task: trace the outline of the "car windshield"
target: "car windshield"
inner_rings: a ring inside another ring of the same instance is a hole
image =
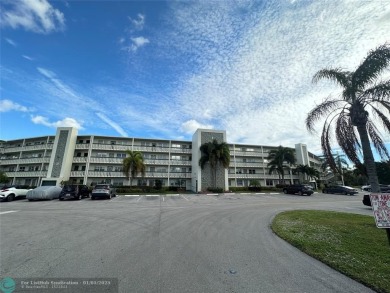
[[[96,185],[94,189],[108,189],[109,187],[109,185]]]

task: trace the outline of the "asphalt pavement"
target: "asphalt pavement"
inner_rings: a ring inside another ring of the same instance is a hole
[[[195,195],[195,194],[119,196],[110,200],[50,201],[31,202],[24,200],[0,203],[0,276],[14,278],[114,278],[118,283],[118,292],[297,292],[374,292],[303,253],[275,235],[270,228],[273,217],[282,210],[311,209],[330,210],[372,215],[371,209],[361,204],[363,193],[354,196],[336,195],[317,193],[311,196],[260,194]]]

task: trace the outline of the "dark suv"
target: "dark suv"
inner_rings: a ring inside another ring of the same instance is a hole
[[[309,185],[304,185],[300,184],[302,185],[294,185],[286,186],[283,188],[283,192],[286,194],[294,194],[298,193],[300,195],[305,195],[305,194],[309,196],[314,193],[314,192],[311,186]]]
[[[88,186],[84,185],[79,185],[73,184],[75,185],[65,185],[62,189],[59,196],[59,200],[70,199],[75,199],[79,200],[84,197],[89,197],[90,194]]]

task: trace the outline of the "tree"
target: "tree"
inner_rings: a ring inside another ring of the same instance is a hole
[[[0,171],[0,183],[7,183],[11,180],[9,178],[4,171]]]
[[[280,183],[280,178],[282,178],[282,182],[284,185],[284,170],[286,169],[290,169],[290,165],[294,164],[296,160],[295,155],[293,149],[285,147],[280,146],[276,149],[274,149],[269,152],[267,159],[269,161],[267,165],[270,169],[269,170],[269,174],[270,174],[274,171],[278,172],[279,177],[279,181]]]
[[[145,176],[145,170],[146,168],[144,164],[144,161],[142,153],[138,151],[135,151],[127,150],[126,153],[128,155],[127,157],[123,159],[123,172],[128,180],[130,177],[130,186],[132,186],[132,180],[136,175],[140,173],[144,176]]]
[[[203,170],[207,162],[209,163],[212,176],[212,180],[215,188],[217,188],[216,177],[218,166],[222,166],[225,170],[229,167],[230,163],[230,152],[228,144],[224,142],[220,143],[215,139],[211,142],[204,143],[200,146],[201,156],[199,160],[199,165]]]
[[[320,172],[316,169],[307,165],[303,165],[301,164],[297,166],[295,170],[299,173],[301,173],[306,175],[309,177],[309,181],[311,179],[319,179],[320,175]]]
[[[363,152],[363,160],[373,192],[380,192],[373,154],[370,144],[371,141],[381,158],[390,158],[389,154],[376,126],[371,118],[375,117],[379,120],[386,131],[390,133],[390,122],[389,118],[390,108],[390,80],[384,81],[378,81],[380,74],[390,65],[390,46],[386,43],[369,52],[367,56],[354,72],[345,71],[339,68],[333,69],[324,69],[317,72],[313,78],[313,82],[317,82],[322,79],[331,79],[343,88],[341,96],[336,98],[331,96],[327,98],[320,104],[310,111],[306,119],[306,127],[311,133],[315,132],[314,125],[321,118],[326,117],[323,127],[321,137],[321,144],[323,152],[333,170],[336,164],[331,152],[332,131],[334,127],[337,142],[349,159],[356,165],[362,164],[359,154]]]

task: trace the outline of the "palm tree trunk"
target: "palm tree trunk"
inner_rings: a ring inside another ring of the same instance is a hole
[[[371,186],[372,192],[380,192],[380,188],[376,170],[375,162],[371,148],[367,130],[365,125],[361,126],[358,126],[357,128],[360,138],[362,146],[364,163],[366,168],[367,172],[368,179]]]

